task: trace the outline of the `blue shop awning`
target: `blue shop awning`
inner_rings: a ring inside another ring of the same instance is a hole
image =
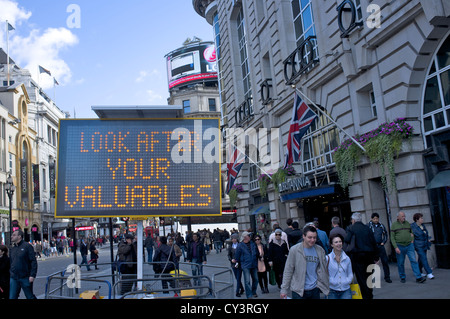
[[[303,190],[291,193],[285,195],[281,195],[280,198],[282,202],[293,200],[295,200],[323,195],[331,194],[335,193],[335,185],[327,185],[326,187],[322,187]]]
[[[450,170],[444,170],[446,171],[442,171],[437,174],[425,188],[428,189],[438,188],[443,187],[450,186]]]
[[[249,212],[249,215],[268,214],[270,214],[270,210],[269,205],[263,205],[258,207],[257,207],[253,209]]]

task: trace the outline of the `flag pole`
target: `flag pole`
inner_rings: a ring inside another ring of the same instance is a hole
[[[238,146],[233,143],[232,144],[233,146],[246,157],[250,160],[249,161],[256,165],[259,169],[271,179],[273,178],[269,175],[269,173],[267,172],[255,162],[248,156],[246,154],[244,150],[244,152],[239,148],[238,147]]]
[[[329,120],[334,124],[335,124],[338,129],[340,130],[352,140],[359,148],[365,152],[366,151],[365,149],[354,137],[349,134],[340,126],[325,112],[312,101],[303,93],[296,87],[293,85],[292,87],[307,100],[322,114]]]
[[[7,82],[8,88],[10,85],[10,72],[9,55],[9,23],[7,19],[6,21],[6,28],[7,46]]]

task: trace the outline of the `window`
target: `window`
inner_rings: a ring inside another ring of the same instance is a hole
[[[442,45],[435,56],[433,58],[429,73],[428,74],[425,83],[423,98],[423,119],[422,123],[427,147],[431,146],[431,135],[438,132],[448,129],[450,126],[450,35]]]
[[[377,113],[375,97],[373,90],[371,90],[370,92],[369,90],[369,94],[370,108],[372,113],[372,117],[377,117]]]
[[[339,138],[338,131],[335,125],[331,122],[322,114],[318,112],[318,118],[314,121],[302,140],[303,146],[302,158],[303,162],[303,172],[304,174],[319,170],[334,163],[332,156],[334,149],[339,145]]]
[[[363,123],[370,120],[377,118],[377,108],[375,94],[371,83],[356,92],[356,101],[359,111],[360,122]]]
[[[222,74],[223,66],[223,61],[221,55],[220,27],[219,22],[219,17],[216,11],[213,18],[213,27],[215,40],[216,52],[216,60],[218,72],[218,86],[219,92],[220,102],[221,108],[220,106],[221,117],[224,125],[224,120],[227,113],[226,97],[224,87],[225,87],[223,78]]]
[[[245,24],[244,13],[242,7],[238,14],[236,22],[237,22],[238,40],[239,53],[240,59],[240,63],[242,78],[244,93],[244,100],[251,104],[252,94],[251,88],[250,73],[248,56]]]
[[[213,98],[209,98],[208,101],[209,107],[209,111],[214,112],[216,112],[216,100]]]
[[[191,109],[190,111],[190,100],[183,100],[183,107],[184,113],[190,113]]]
[[[47,190],[47,177],[46,170],[44,167],[42,172],[43,182],[43,189],[44,191]]]
[[[310,36],[314,36],[316,35],[314,26],[314,22],[312,8],[310,0],[291,0],[294,22],[294,27],[297,46],[301,44],[304,40]]]

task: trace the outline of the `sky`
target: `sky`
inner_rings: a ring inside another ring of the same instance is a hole
[[[213,41],[213,30],[211,25],[193,10],[192,0],[157,1],[153,0],[26,0],[0,0],[0,46],[6,51],[7,43],[6,20],[16,29],[9,32],[9,47],[10,57],[22,68],[30,71],[34,79],[55,102],[60,109],[69,113],[77,118],[98,118],[92,110],[92,106],[129,105],[167,105],[168,89],[165,55],[182,46],[184,41],[189,38],[197,37],[204,41]],[[39,65],[50,71],[52,76],[38,71]],[[55,86],[53,78],[60,84]]]

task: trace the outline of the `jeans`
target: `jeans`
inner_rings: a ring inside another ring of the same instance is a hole
[[[383,245],[377,245],[380,258],[383,268],[384,275],[384,279],[390,279],[390,271],[388,262],[388,258],[386,252],[385,246]]]
[[[201,261],[197,261],[199,260],[196,258],[192,258],[192,262],[191,260],[192,265],[191,266],[192,276],[199,276],[203,275],[203,266]],[[194,284],[196,285],[200,285],[201,283],[201,279],[194,279]]]
[[[221,252],[222,248],[222,242],[220,241],[214,241],[214,247],[216,251],[216,253],[217,253]]]
[[[80,266],[84,264],[88,265],[86,266],[88,267],[86,267],[89,272],[90,268],[90,267],[87,260],[87,255],[82,255],[82,261],[80,265]]]
[[[246,297],[249,298],[256,294],[257,287],[258,285],[258,281],[257,268],[243,268],[244,281]],[[251,279],[252,283],[250,285],[250,281]]]
[[[153,247],[148,247],[147,249],[147,253],[148,257],[147,260],[148,262],[152,262],[153,260]]]
[[[410,261],[413,272],[416,277],[416,279],[420,279],[421,277],[421,272],[420,272],[418,264],[415,258],[415,253],[413,244],[412,243],[406,246],[400,245],[397,246],[400,250],[400,254],[396,254],[397,258],[397,263],[398,267],[399,275],[401,279],[405,279],[406,276],[405,271],[404,263],[407,255]]]
[[[18,299],[18,298],[20,294],[20,290],[22,289],[27,299],[36,299],[36,298],[33,292],[33,284],[29,282],[29,277],[24,277],[26,278],[17,278],[19,279],[10,278],[10,299]]]
[[[232,270],[236,279],[236,294],[243,290],[243,285],[241,280],[242,274],[242,269],[240,268],[236,268],[233,264],[232,269]]]
[[[328,297],[328,299],[352,299],[352,295],[350,287],[348,290],[340,291],[335,290],[331,289],[330,290]]]
[[[301,296],[297,293],[293,291],[292,292],[292,299],[320,299],[320,289],[316,287],[317,288],[315,288],[311,290],[304,290],[303,297]]]
[[[423,249],[416,249],[416,251],[418,255],[418,263],[419,271],[422,272],[423,267],[428,275],[432,273],[432,270],[428,263],[427,258],[427,250]]]

